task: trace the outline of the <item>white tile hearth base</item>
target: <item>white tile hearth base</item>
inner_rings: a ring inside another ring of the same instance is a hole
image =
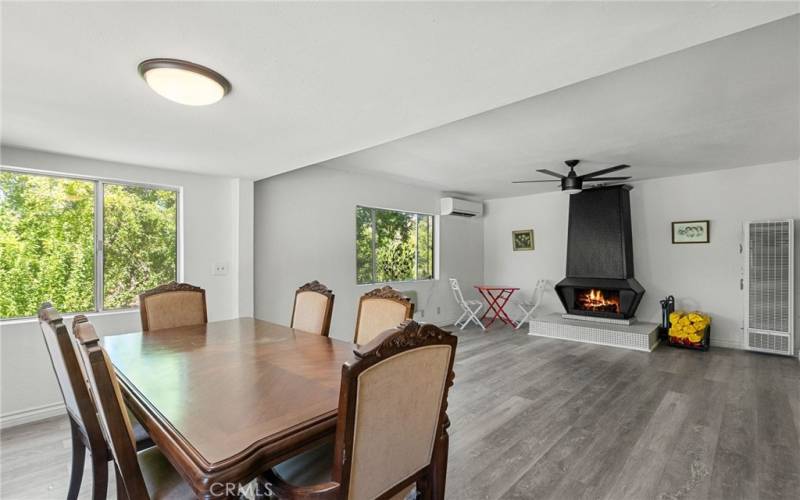
[[[597,323],[617,324],[622,325],[631,325],[637,322],[637,318],[619,319],[596,317],[584,316],[572,314],[562,314],[561,317],[565,319],[572,320],[585,321]]]
[[[649,352],[653,350],[659,342],[658,335],[658,325],[654,323],[637,322],[631,325],[625,325],[565,319],[559,313],[555,313],[530,320],[530,335],[604,345]]]

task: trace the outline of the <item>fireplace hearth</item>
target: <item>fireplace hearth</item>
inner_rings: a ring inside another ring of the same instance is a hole
[[[645,292],[644,288],[635,280],[634,275],[629,191],[631,186],[615,186],[586,190],[570,197],[566,277],[554,287],[567,313],[573,315],[590,316],[617,319],[628,319],[633,317]]]

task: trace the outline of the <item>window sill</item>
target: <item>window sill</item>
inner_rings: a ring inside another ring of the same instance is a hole
[[[115,315],[139,313],[139,308],[129,308],[127,309],[118,309],[105,311],[65,313],[61,315],[65,322],[77,315],[83,314],[90,319],[98,317],[113,316]],[[29,317],[5,319],[0,320],[0,326],[4,327],[13,325],[34,323],[38,322],[38,317],[34,316]]]
[[[422,284],[435,282],[440,280],[437,278],[433,278],[429,279],[419,280],[397,281],[380,282],[368,283],[357,283],[356,286],[363,287],[370,287],[390,285],[397,285],[399,286],[411,284],[420,283]]]

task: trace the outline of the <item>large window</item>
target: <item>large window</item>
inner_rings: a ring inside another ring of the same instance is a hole
[[[51,301],[61,312],[85,312],[134,307],[139,292],[177,278],[177,218],[178,196],[177,190],[104,181],[42,175],[5,169],[0,174],[0,315],[1,319],[34,316],[42,302]]]
[[[356,211],[356,238],[357,284],[364,284],[432,279],[434,275],[434,217],[430,215],[357,206]]]

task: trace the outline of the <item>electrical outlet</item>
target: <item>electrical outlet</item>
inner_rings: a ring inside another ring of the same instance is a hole
[[[437,315],[440,315],[441,313],[441,309],[438,305],[436,309]]]
[[[419,310],[420,316],[422,318],[424,318],[425,314],[424,310]]]
[[[228,265],[225,261],[221,263],[215,263],[213,266],[212,271],[212,275],[219,276],[223,276],[228,274]]]

